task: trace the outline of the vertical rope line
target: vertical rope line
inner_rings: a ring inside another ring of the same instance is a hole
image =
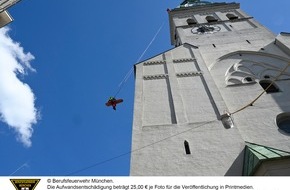
[[[137,60],[136,63],[140,62],[143,57],[149,48],[155,40],[158,35],[163,27],[164,26],[164,22],[163,22],[155,34],[152,39],[143,52]],[[115,93],[114,97],[116,97],[121,90],[124,85],[131,75],[133,72],[134,68],[133,66],[125,76],[121,82],[119,83],[117,92]]]
[[[136,63],[140,62],[140,61],[146,52],[154,41],[159,33],[163,27],[164,25],[164,21],[161,26],[160,26],[158,30],[154,36],[151,41],[143,52],[139,58],[136,62]]]

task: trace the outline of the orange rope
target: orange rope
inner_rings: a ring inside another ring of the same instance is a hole
[[[290,63],[288,63],[286,67],[282,70],[280,74],[275,77],[275,79],[271,82],[272,83],[268,85],[267,88],[265,88],[263,92],[258,95],[255,99],[245,106],[231,113],[228,114],[232,115],[241,111],[245,109],[250,106],[253,106],[254,103],[268,90],[274,83],[286,70],[290,65]]]

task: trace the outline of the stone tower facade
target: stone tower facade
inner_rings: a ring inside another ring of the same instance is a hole
[[[130,176],[195,176],[290,175],[290,47],[290,33],[280,33],[277,37],[270,31],[241,10],[239,3],[212,3],[196,0],[185,0],[178,7],[168,11],[170,26],[171,43],[174,48],[135,65],[135,94],[132,142],[131,167]]]
[[[12,17],[7,10],[9,8],[20,1],[21,0],[8,0],[2,1],[0,0],[0,28],[4,27],[5,26],[14,20],[13,19]]]

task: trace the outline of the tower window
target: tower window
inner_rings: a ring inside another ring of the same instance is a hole
[[[238,16],[231,13],[229,13],[225,15],[227,16],[229,20],[233,20],[238,19]]]
[[[190,26],[198,23],[197,22],[195,19],[192,18],[189,18],[188,20],[187,18],[187,24]]]
[[[186,140],[184,141],[185,153],[187,154],[191,154],[189,144]]]
[[[286,113],[282,113],[278,115],[277,115],[276,119],[276,123],[280,130],[288,134],[290,134],[290,112],[284,112]]]
[[[206,19],[208,23],[216,22],[219,20],[213,16],[207,16]]]
[[[248,82],[253,82],[253,79],[251,77],[247,77],[244,79]]]
[[[262,87],[265,91],[266,90],[267,93],[271,93],[280,92],[280,91],[276,84],[273,83],[272,85],[272,81],[268,80],[263,80],[259,82],[259,83]]]

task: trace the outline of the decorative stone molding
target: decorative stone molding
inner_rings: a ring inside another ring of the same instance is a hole
[[[213,15],[215,13],[213,12],[205,12],[203,13],[198,14],[201,16],[209,15]]]
[[[158,75],[151,75],[143,76],[143,79],[146,80],[152,80],[165,79],[169,76],[165,74],[160,74]]]
[[[200,71],[194,71],[196,72],[191,72],[181,73],[177,73],[176,76],[179,77],[188,77],[201,76],[203,73]]]
[[[231,9],[227,9],[229,10],[222,10],[221,13],[232,13],[236,11],[237,10]]]
[[[190,13],[188,14],[177,15],[176,17],[181,19],[184,18],[188,18],[194,16]]]
[[[155,65],[165,64],[167,62],[163,60],[159,60],[157,61],[147,61],[143,63],[144,66]]]
[[[184,58],[180,59],[173,59],[173,62],[176,63],[186,62],[190,62],[196,60],[193,58]]]
[[[290,75],[289,71],[285,71],[282,75],[281,73],[283,69],[283,67],[279,67],[278,65],[274,63],[268,64],[260,62],[247,61],[243,60],[243,61],[234,64],[229,67],[225,74],[226,78],[225,79],[226,85],[230,86],[233,85],[237,85],[255,83],[258,81],[263,80],[272,80],[276,78],[276,76],[281,75],[278,80],[288,80],[290,79]]]

